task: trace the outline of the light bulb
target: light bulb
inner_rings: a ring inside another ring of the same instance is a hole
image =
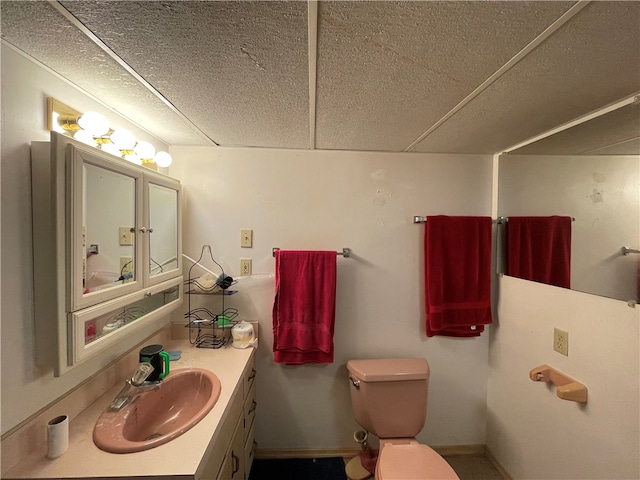
[[[58,122],[59,120],[59,113],[54,111],[52,113],[52,127],[53,131],[60,133],[66,133],[66,131],[60,126]]]
[[[152,159],[155,154],[155,148],[148,142],[142,141],[138,142],[134,148],[134,152],[139,155],[141,159]]]
[[[86,131],[95,136],[101,136],[105,134],[109,131],[109,125],[107,119],[102,115],[96,112],[89,111],[81,115],[78,119],[78,125],[81,129]]]
[[[129,150],[133,148],[136,142],[134,134],[128,130],[124,129],[115,129],[111,134],[109,138],[113,144],[117,145],[119,149],[124,150]]]
[[[135,154],[128,154],[124,156],[124,159],[130,162],[138,165],[142,165],[142,161],[138,155],[134,153]]]
[[[73,138],[85,144],[96,147],[96,144],[93,135],[89,132],[85,130],[78,130],[73,134]]]
[[[165,168],[170,166],[172,162],[172,158],[170,154],[164,151],[157,152],[154,158],[155,163],[160,167],[161,167]]]
[[[121,156],[121,154],[120,150],[117,145],[110,143],[112,144],[106,143],[108,144],[102,144],[101,146],[101,150],[119,157]]]

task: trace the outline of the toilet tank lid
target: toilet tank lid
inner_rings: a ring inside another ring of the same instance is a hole
[[[429,367],[427,361],[423,358],[396,358],[394,359],[366,359],[348,360],[347,367],[350,374],[365,382],[400,381],[429,379]]]

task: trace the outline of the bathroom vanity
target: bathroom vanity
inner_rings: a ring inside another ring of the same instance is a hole
[[[156,479],[167,479],[174,478],[204,480],[244,480],[248,478],[256,447],[254,422],[256,411],[255,386],[255,348],[239,349],[229,347],[218,349],[195,348],[186,340],[174,340],[164,346],[168,350],[182,350],[182,357],[171,364],[172,370],[196,367],[213,371],[220,379],[222,387],[219,399],[210,412],[197,424],[174,440],[154,448],[136,453],[116,454],[100,450],[93,442],[92,438],[94,425],[101,412],[106,409],[121,388],[123,383],[118,383],[70,423],[69,450],[60,457],[52,460],[47,458],[45,444],[2,477],[8,479],[121,478],[152,477]]]

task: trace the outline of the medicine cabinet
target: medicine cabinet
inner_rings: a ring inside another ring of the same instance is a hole
[[[182,304],[181,186],[178,180],[126,161],[53,132],[50,142],[32,142],[32,181],[36,339],[36,363],[53,367],[56,377],[89,358],[102,354],[107,358],[124,352],[153,332],[154,326]]]

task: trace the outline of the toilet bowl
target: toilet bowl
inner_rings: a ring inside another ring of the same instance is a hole
[[[424,427],[426,416],[429,370],[428,364],[424,358],[403,358],[399,359],[379,359],[349,360],[346,365],[349,372],[351,403],[356,421],[369,432],[377,436],[380,441],[379,453],[375,471],[376,480],[460,480],[455,472],[439,454],[429,447],[418,442],[415,437]]]
[[[449,464],[434,450],[428,446],[420,443],[414,439],[391,439],[380,441],[380,449],[375,474],[376,480],[459,480],[458,476]]]

